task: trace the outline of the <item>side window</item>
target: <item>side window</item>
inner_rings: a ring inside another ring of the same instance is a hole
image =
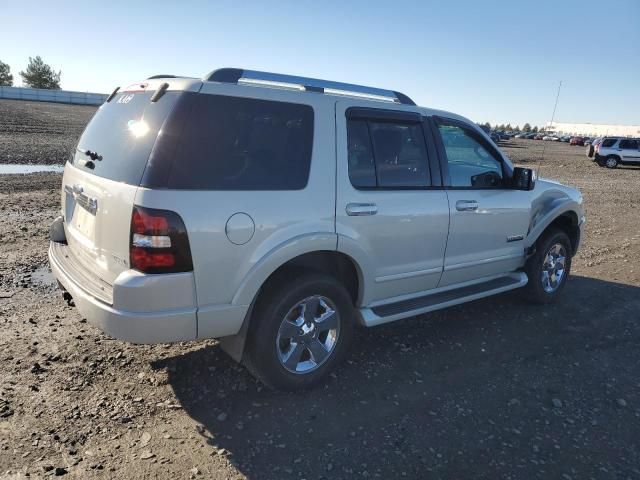
[[[617,139],[613,138],[607,138],[602,141],[601,144],[602,147],[607,148],[612,147],[617,141]]]
[[[417,123],[406,123],[395,121],[386,121],[355,119],[350,119],[347,124],[348,134],[348,161],[349,175],[352,185],[357,188],[418,188],[430,186],[431,181],[426,146],[421,124]]]
[[[378,183],[379,187],[424,187],[429,185],[429,174],[426,147],[421,124],[401,124],[386,122],[370,122],[370,130],[373,143]]]
[[[628,140],[621,140],[620,143],[620,148],[623,149],[637,150],[638,148],[638,144],[639,144],[638,140],[630,139],[626,139]]]
[[[246,98],[201,94],[197,100],[184,127],[176,153],[168,184],[168,188],[222,190],[301,190],[307,185],[312,153],[314,115],[312,107],[306,105]]]
[[[456,187],[493,188],[502,186],[503,178],[502,162],[480,140],[474,131],[463,127],[457,124],[448,124],[444,122],[438,122],[438,128],[443,144],[446,155],[451,182],[451,186]]]
[[[363,120],[349,120],[347,129],[348,137],[348,165],[349,175],[352,185],[357,188],[369,188],[377,186],[375,166],[367,122]]]

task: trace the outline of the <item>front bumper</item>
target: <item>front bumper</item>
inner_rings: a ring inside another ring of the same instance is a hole
[[[54,275],[63,287],[72,296],[79,311],[89,322],[114,338],[135,343],[150,344],[192,340],[197,338],[197,314],[194,278],[191,272],[174,274],[148,275],[131,270],[126,270],[119,275],[110,289],[96,282],[92,283],[85,272],[80,271],[68,246],[60,243],[51,242],[49,250],[49,262]]]

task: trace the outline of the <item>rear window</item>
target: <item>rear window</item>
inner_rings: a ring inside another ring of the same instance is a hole
[[[157,135],[181,92],[167,92],[156,102],[150,102],[152,92],[123,92],[118,94],[108,103],[101,105],[81,136],[76,150],[70,161],[76,166],[103,178],[135,185],[139,184]]]
[[[180,189],[228,190],[296,190],[305,188],[308,180],[312,153],[314,114],[311,106],[298,104],[245,98],[203,94],[197,96],[178,142],[167,183],[167,188]]]
[[[620,141],[620,148],[623,149],[628,149],[637,150],[639,144],[638,140],[632,139],[626,139]]]
[[[612,139],[608,138],[610,139],[605,139],[601,142],[601,146],[604,147],[612,147],[617,141],[617,139]]]

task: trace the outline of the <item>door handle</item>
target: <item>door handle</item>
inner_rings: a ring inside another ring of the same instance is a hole
[[[375,203],[349,203],[346,207],[346,212],[348,216],[366,216],[375,215],[377,212],[377,207]]]
[[[474,211],[478,209],[478,202],[474,200],[460,200],[456,202],[456,210],[461,211]]]

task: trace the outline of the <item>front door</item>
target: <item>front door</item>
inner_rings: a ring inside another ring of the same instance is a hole
[[[392,109],[353,108],[353,102],[338,101],[336,106],[337,174],[336,230],[338,234],[338,250],[355,257],[363,270],[362,275],[365,285],[362,305],[381,302],[396,297],[416,295],[437,286],[441,276],[449,222],[449,209],[445,190],[433,188],[434,181],[439,184],[439,174],[433,175],[428,160],[436,155],[434,145],[426,143],[421,116],[410,107],[394,105]]]
[[[500,153],[481,133],[471,126],[458,120],[438,117],[435,122],[435,131],[440,150],[450,209],[450,226],[443,273],[439,287],[480,279],[484,277],[510,272],[522,266],[524,259],[523,241],[527,233],[529,224],[530,192],[511,189],[508,185],[508,169]]]

